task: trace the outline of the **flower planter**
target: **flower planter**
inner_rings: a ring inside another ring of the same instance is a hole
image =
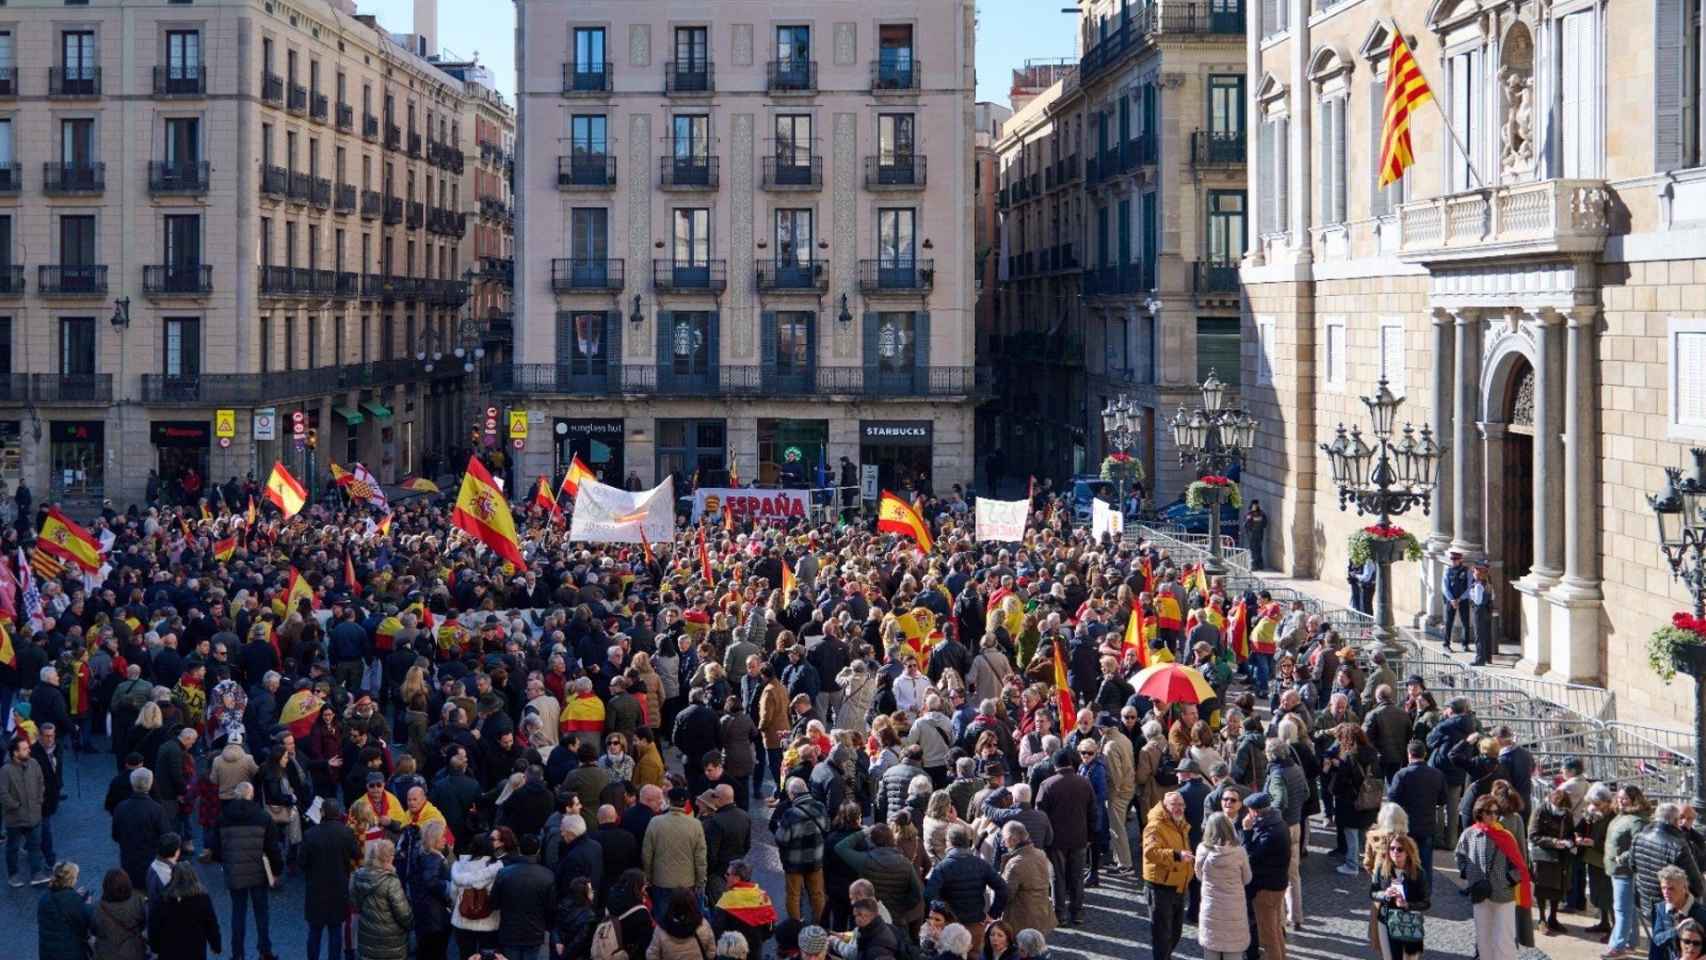
[[[1402,559],[1405,543],[1400,539],[1385,539],[1373,538],[1369,544],[1370,557],[1378,564],[1389,564]]]

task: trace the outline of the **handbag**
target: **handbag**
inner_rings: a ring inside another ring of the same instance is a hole
[[[480,921],[489,918],[493,911],[490,895],[490,888],[467,887],[463,890],[457,904],[457,913],[466,920]]]
[[[1354,806],[1357,811],[1364,812],[1378,810],[1384,800],[1384,784],[1379,776],[1365,768],[1361,770],[1362,778],[1358,788]]]
[[[1382,908],[1382,919],[1386,926],[1388,936],[1391,940],[1409,943],[1422,943],[1424,918],[1422,913],[1416,911],[1388,906]]]

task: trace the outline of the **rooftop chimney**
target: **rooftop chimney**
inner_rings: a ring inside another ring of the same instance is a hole
[[[413,0],[413,31],[416,36],[417,53],[423,57],[430,57],[437,54],[438,0]]]

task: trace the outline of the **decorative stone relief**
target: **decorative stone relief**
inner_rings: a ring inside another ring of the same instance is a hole
[[[839,278],[847,287],[842,290],[831,289],[827,312],[832,316],[839,314],[841,293],[849,294],[849,309],[856,318],[853,324],[829,321],[834,331],[832,347],[834,360],[858,359],[856,331],[860,311],[855,304],[857,292],[852,289],[857,275],[857,246],[858,226],[855,172],[858,168],[857,147],[857,113],[837,113],[834,118],[834,174],[832,188],[833,213],[832,267],[831,276]]]
[[[627,176],[628,230],[628,262],[634,269],[632,290],[638,292],[641,286],[640,279],[648,275],[644,267],[649,265],[651,258],[651,180],[646,174],[651,170],[651,115],[640,111],[629,117],[627,170],[641,173]],[[634,336],[625,346],[628,358],[641,359],[655,351],[655,337],[651,331],[656,309],[655,296],[649,309],[640,310],[645,319],[638,325],[630,325],[628,332]]]
[[[834,61],[837,66],[852,66],[856,60],[856,37],[857,31],[856,24],[847,22],[835,23],[834,32]]]
[[[1512,397],[1509,423],[1514,426],[1534,427],[1535,385],[1535,377],[1533,368],[1525,365],[1520,375]]]
[[[638,67],[645,67],[650,65],[651,48],[651,31],[650,24],[639,23],[630,25],[629,32],[629,53],[630,65]]]
[[[750,66],[753,62],[753,24],[734,24],[733,29],[733,62],[739,66]]]
[[[732,147],[730,154],[732,233],[731,250],[742,260],[754,250],[754,167],[755,119],[753,113],[733,114]],[[733,359],[744,360],[754,357],[755,321],[753,309],[755,276],[753,270],[738,268],[729,271],[729,303],[724,315],[733,326]]]
[[[1503,115],[1501,125],[1501,169],[1506,178],[1529,179],[1535,171],[1536,155],[1534,128],[1534,50],[1532,38],[1526,26],[1519,21],[1510,30],[1502,47],[1499,78],[1503,94]]]

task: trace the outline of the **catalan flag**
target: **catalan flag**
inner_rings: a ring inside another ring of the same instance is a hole
[[[917,510],[897,495],[885,490],[881,494],[876,528],[880,532],[894,532],[911,536],[926,555],[933,549],[933,539],[927,525]]]
[[[215,542],[214,547],[214,557],[220,562],[230,562],[238,545],[238,537],[230,536]]]
[[[45,552],[39,545],[31,549],[29,557],[29,567],[35,575],[45,579],[57,579],[64,571],[67,565]]]
[[[266,498],[281,510],[286,520],[293,517],[303,509],[307,501],[307,492],[303,485],[285,468],[281,461],[276,461],[266,484],[265,491]]]
[[[577,495],[580,483],[586,480],[595,480],[596,478],[592,471],[582,462],[577,454],[572,456],[570,465],[560,488],[571,500]]]
[[[639,525],[639,531],[641,540],[642,552],[644,560],[648,567],[652,566],[656,564],[656,559],[653,551],[645,532],[643,525]]]
[[[1055,690],[1059,709],[1059,729],[1069,729],[1077,715],[1073,694],[1068,683],[1062,641],[1057,638],[1052,643],[1052,654]]]
[[[94,573],[100,569],[102,562],[99,541],[84,528],[55,508],[50,508],[38,535],[38,548],[68,563],[74,563],[88,573]]]
[[[478,458],[471,455],[451,518],[453,525],[484,543],[498,555],[520,570],[526,569],[513,519],[509,507],[496,483]]]
[[[1414,162],[1410,130],[1411,114],[1418,107],[1432,100],[1432,93],[1401,31],[1395,31],[1389,51],[1387,80],[1380,147],[1378,185],[1383,188],[1399,180]]]
[[[403,488],[417,493],[436,494],[441,492],[440,488],[433,482],[425,478],[417,476],[410,476],[403,479],[399,485]]]

